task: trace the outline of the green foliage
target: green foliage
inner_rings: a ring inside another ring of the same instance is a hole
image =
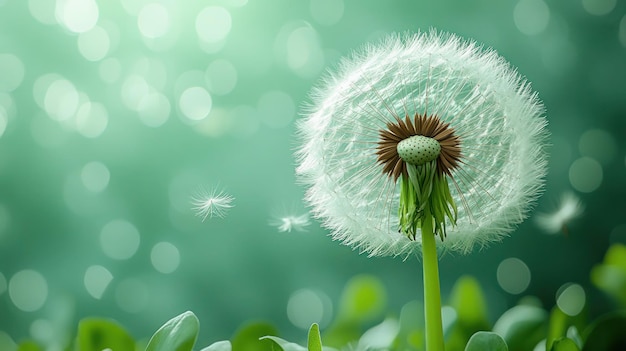
[[[219,341],[212,344],[200,350],[201,351],[232,351],[232,344],[227,340],[222,340],[224,341]]]
[[[532,350],[535,345],[545,336],[545,331],[548,315],[546,311],[539,307],[528,305],[517,305],[504,313],[496,322],[493,328],[494,332],[502,336],[511,351]]]
[[[171,319],[167,322],[153,335],[148,344],[146,351],[191,351],[195,343],[199,329],[199,322],[196,316],[192,312],[187,311]]]
[[[464,351],[508,351],[507,345],[503,338],[497,334],[492,332],[479,331],[471,336]]]
[[[321,337],[318,324],[314,323],[309,329],[308,340],[307,345],[308,343],[308,351],[322,351],[322,344]]]
[[[16,351],[43,351],[43,347],[42,349],[36,342],[29,340],[27,341],[21,342],[18,346]]]
[[[304,347],[295,343],[290,342],[278,337],[274,336],[264,336],[259,339],[264,340],[270,340],[274,342],[282,351],[307,351],[307,348]],[[271,350],[274,350],[274,347],[272,347]]]
[[[424,327],[424,313],[423,304],[419,301],[411,301],[403,306],[400,313],[399,323],[400,325],[399,331],[393,343],[394,349],[403,350],[407,350],[423,349],[425,340]]]
[[[617,311],[603,316],[591,324],[585,331],[583,339],[584,339],[584,345],[582,349],[584,351],[606,350],[611,351],[626,350],[626,311]]]
[[[570,339],[565,337],[562,337],[556,340],[555,340],[550,349],[550,351],[580,351],[579,347],[578,346],[574,341]]]
[[[342,347],[351,342],[357,341],[363,331],[364,325],[381,318],[386,306],[386,291],[380,280],[374,277],[366,275],[358,275],[349,280],[344,289],[339,305],[339,310],[336,319],[324,333],[324,340],[327,345],[334,347]]]
[[[559,309],[556,305],[552,310],[550,315],[549,322],[548,333],[546,341],[546,349],[550,350],[552,345],[554,341],[561,338],[565,335],[567,327],[568,316]]]
[[[619,310],[608,313],[591,322],[587,321],[585,314],[570,317],[555,305],[549,313],[531,299],[525,298],[498,318],[492,329],[488,320],[487,300],[477,279],[464,275],[454,284],[444,315],[446,351],[519,351],[532,350],[569,351],[626,350],[626,310]],[[386,290],[376,277],[361,275],[350,280],[343,291],[336,318],[321,335],[319,325],[313,323],[309,329],[306,347],[280,338],[275,327],[267,323],[250,323],[241,327],[230,340],[219,341],[198,350],[203,351],[317,351],[356,350],[424,351],[425,332],[424,321],[424,307],[421,301],[412,301],[404,305],[397,319],[386,314]],[[100,351],[108,349],[116,351],[192,351],[199,332],[199,322],[194,313],[187,311],[169,320],[155,332],[145,348],[131,337],[122,326],[112,320],[97,318],[85,318],[79,322],[77,332],[72,344],[61,349],[65,351]],[[602,264],[594,268],[591,277],[594,284],[620,301],[621,274],[626,278],[626,246],[614,245],[608,252]],[[17,344],[5,333],[0,330],[0,349],[8,351],[44,351],[45,347],[29,340]],[[616,280],[608,272],[618,272]],[[582,337],[577,330],[584,330]]]
[[[475,278],[468,276],[463,276],[458,279],[453,288],[450,299],[450,305],[456,312],[456,320],[454,324],[446,335],[446,349],[450,351],[457,350],[463,350],[468,341],[476,332],[490,330],[490,325],[488,321],[487,304],[482,290],[478,282]]]
[[[609,295],[616,299],[622,308],[626,308],[626,246],[622,244],[613,244],[608,250],[602,263],[592,268],[591,275],[591,280],[594,285]]]
[[[123,327],[111,320],[96,318],[85,318],[79,322],[77,335],[75,345],[75,351],[101,351],[108,348],[117,351],[135,351],[135,342]]]
[[[267,323],[259,322],[255,323],[250,323],[242,327],[236,332],[231,341],[232,343],[232,349],[236,351],[265,351],[263,350],[272,351],[273,349],[273,344],[270,340],[277,342],[270,337],[268,341],[264,336],[279,334],[278,333],[275,327]]]

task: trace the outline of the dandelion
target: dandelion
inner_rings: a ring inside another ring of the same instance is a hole
[[[197,216],[201,217],[203,221],[209,218],[217,217],[222,218],[226,215],[227,211],[234,206],[232,203],[235,198],[221,190],[219,192],[217,188],[214,188],[210,190],[201,189],[198,194],[192,197],[192,204]]]
[[[426,34],[392,36],[342,61],[337,73],[331,75],[312,93],[313,103],[297,127],[302,143],[297,152],[299,178],[308,186],[306,198],[314,213],[330,231],[333,238],[372,256],[422,254],[426,305],[427,347],[429,351],[443,349],[441,322],[436,239],[440,249],[465,253],[500,239],[527,217],[530,207],[541,191],[547,163],[544,148],[546,136],[542,105],[525,80],[497,53],[455,36],[432,31]]]
[[[291,215],[281,216],[270,219],[269,224],[272,226],[276,227],[279,232],[292,232],[290,231],[304,232],[308,229],[305,228],[310,225],[309,215],[306,213],[299,215]]]
[[[561,197],[557,210],[551,213],[538,213],[535,218],[536,224],[547,233],[554,234],[561,232],[567,234],[568,232],[567,226],[569,223],[582,215],[585,207],[579,197],[572,192],[564,192]]]

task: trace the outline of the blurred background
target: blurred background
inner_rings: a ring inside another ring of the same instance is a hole
[[[468,274],[477,277],[488,296],[490,313],[496,316],[526,295],[537,296],[548,309],[565,287],[578,286],[576,297],[598,314],[606,303],[590,283],[589,273],[612,243],[626,243],[626,2],[615,0],[544,1],[540,0],[496,1],[204,0],[0,0],[0,331],[17,341],[29,337],[47,344],[65,336],[82,317],[93,315],[118,319],[136,338],[147,337],[168,319],[188,309],[200,317],[202,343],[229,338],[240,325],[251,320],[271,320],[286,338],[301,338],[312,321],[329,324],[344,286],[354,276],[365,274],[379,279],[387,292],[388,310],[397,313],[406,302],[422,299],[421,266],[416,258],[368,258],[331,240],[317,222],[309,218],[294,173],[295,123],[310,89],[340,57],[389,33],[424,30],[433,27],[479,41],[503,54],[530,82],[545,104],[551,137],[551,158],[546,190],[531,217],[503,242],[467,256],[444,254],[440,268],[444,303],[456,278]],[[203,219],[194,208],[194,199],[220,193],[233,199],[223,216]]]

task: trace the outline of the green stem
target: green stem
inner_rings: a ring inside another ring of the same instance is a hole
[[[424,299],[425,309],[426,345],[426,351],[444,351],[444,344],[442,322],[440,288],[438,266],[438,259],[434,233],[433,228],[433,221],[429,206],[425,207],[425,214],[421,222],[421,231],[423,262]]]

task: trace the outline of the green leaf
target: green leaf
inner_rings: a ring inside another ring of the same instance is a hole
[[[318,324],[317,323],[313,323],[310,328],[309,330],[308,337],[308,351],[322,351],[322,343]]]
[[[476,329],[471,331],[472,335],[476,331],[489,329],[487,306],[486,300],[479,283],[474,277],[468,276],[461,276],[456,282],[452,290],[450,304],[456,310],[458,323],[467,329]]]
[[[422,302],[418,301],[412,301],[405,304],[401,309],[399,321],[400,327],[399,332],[393,344],[393,349],[401,350],[410,349],[416,349],[423,350],[425,338],[424,331],[424,310]]]
[[[622,307],[626,307],[626,246],[622,244],[616,243],[609,248],[606,253],[602,264],[597,265],[592,268],[591,275],[591,280],[596,287],[618,300]]]
[[[195,343],[199,329],[199,322],[197,318],[191,311],[187,311],[171,319],[155,332],[148,344],[145,351],[191,351]]]
[[[553,342],[552,346],[550,350],[551,351],[580,351],[579,347],[578,347],[574,341],[566,337],[561,337]]]
[[[270,340],[277,344],[283,351],[307,351],[307,348],[298,344],[290,342],[278,337],[274,336],[265,336],[260,338],[260,340]]]
[[[16,351],[43,351],[43,348],[41,347],[35,342],[31,340],[27,340],[20,343],[17,348]]]
[[[492,332],[479,331],[472,335],[468,342],[466,346],[465,351],[508,351],[507,345],[503,338],[497,334]]]
[[[550,315],[549,322],[548,333],[546,341],[546,349],[550,350],[551,347],[554,341],[564,336],[566,332],[568,316],[564,312],[563,313],[557,305],[552,310]]]
[[[222,341],[219,341],[212,344],[200,350],[201,351],[232,351],[232,346],[230,341],[226,340]]]
[[[324,343],[334,347],[341,348],[352,342],[356,342],[360,336],[362,328],[370,322],[381,318],[386,305],[386,292],[383,285],[378,278],[368,275],[358,275],[349,280],[345,287],[340,301],[336,320],[323,332]]]
[[[356,349],[359,350],[365,349],[366,350],[370,349],[375,350],[385,350],[389,349],[399,333],[400,327],[399,322],[392,318],[387,318],[381,323],[365,331],[360,338]],[[313,351],[310,348],[309,351]]]
[[[607,314],[594,321],[585,331],[583,339],[584,341],[583,351],[610,350],[626,350],[626,311],[620,311]]]
[[[364,322],[370,321],[375,319],[381,315],[386,305],[386,292],[383,285],[377,277],[366,275],[358,275],[349,280],[345,287],[341,298],[339,315],[338,318]]]
[[[545,326],[547,319],[547,312],[540,307],[529,305],[518,305],[505,312],[498,320],[493,327],[493,331],[503,337],[511,351],[524,350],[532,350],[537,343],[544,337],[545,331]]]
[[[76,351],[101,351],[108,348],[117,351],[135,351],[135,343],[131,336],[117,323],[110,320],[95,318],[85,318],[79,322],[75,348]]]
[[[451,292],[450,303],[455,312],[456,320],[448,329],[444,328],[444,332],[447,349],[460,349],[464,348],[471,336],[477,332],[491,329],[487,315],[487,303],[479,283],[474,277],[468,276],[462,276],[456,282]]]
[[[267,323],[256,322],[254,323],[250,323],[241,327],[235,334],[231,340],[233,350],[238,351],[272,351],[274,343],[270,341],[272,337],[263,338],[268,335],[275,335],[278,333],[275,327]]]

